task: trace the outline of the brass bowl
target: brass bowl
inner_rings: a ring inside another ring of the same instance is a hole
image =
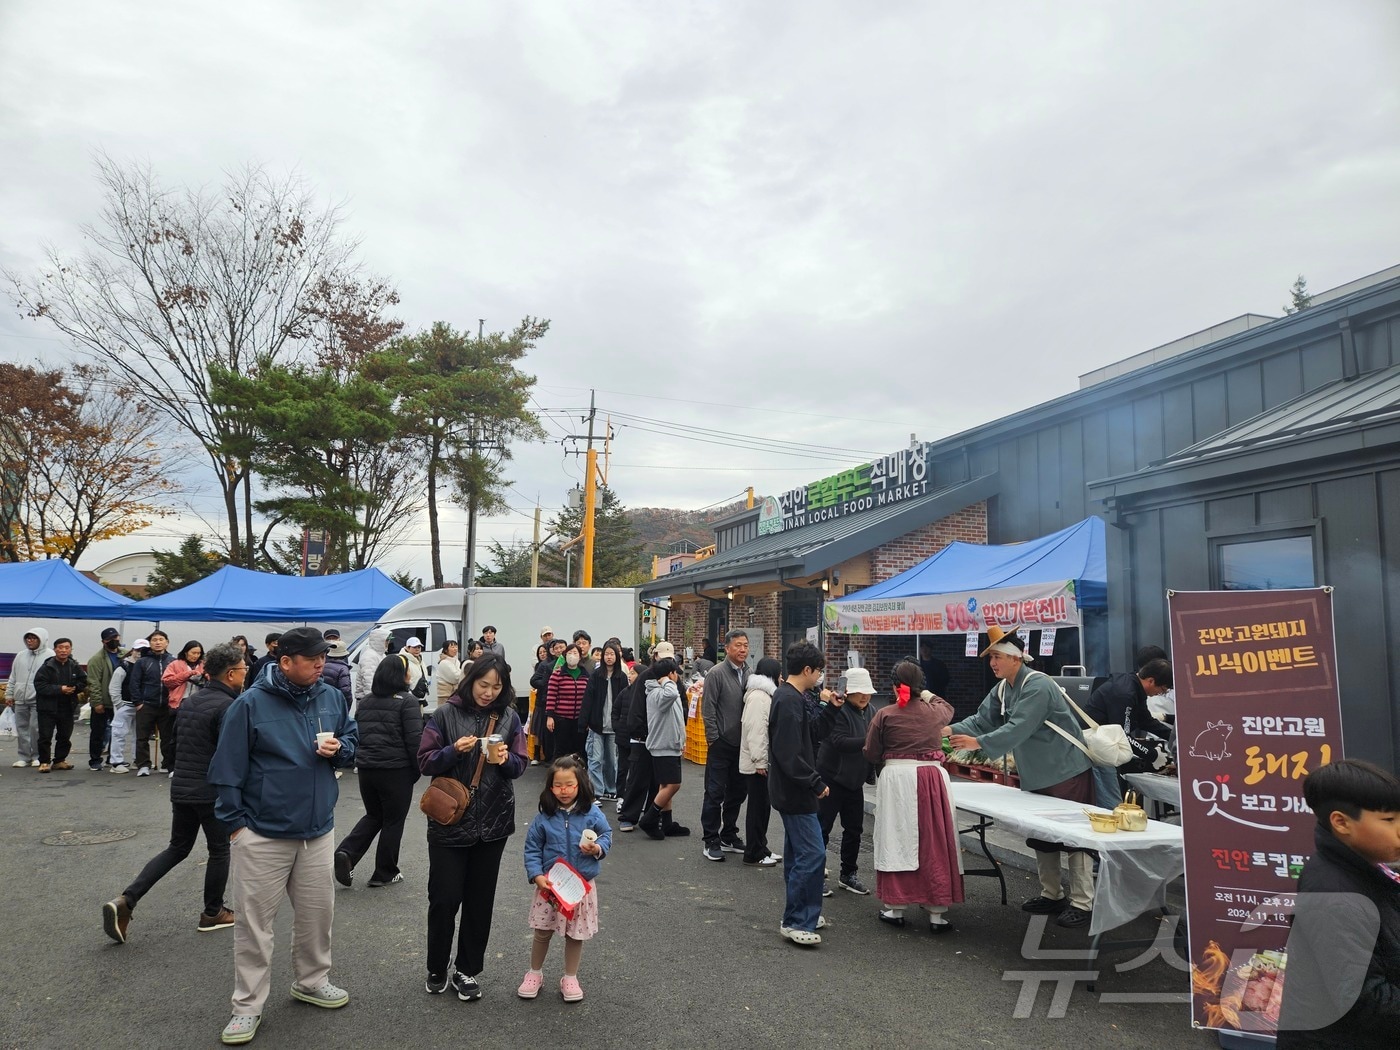
[[[1112,813],[1087,812],[1092,830],[1102,833],[1115,833],[1119,830],[1117,820]]]

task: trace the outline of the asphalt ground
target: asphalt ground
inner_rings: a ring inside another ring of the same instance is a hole
[[[1185,973],[1160,957],[1133,965],[1140,952],[1106,953],[1099,961],[1026,956],[1085,951],[1087,936],[1048,925],[1042,940],[1017,904],[1039,888],[1029,872],[1006,867],[1011,905],[1002,907],[995,878],[968,877],[965,903],[952,909],[954,932],[933,937],[920,920],[898,930],[876,921],[876,900],[839,891],[824,904],[828,924],[821,947],[801,950],[778,936],[783,897],[782,870],[705,861],[698,837],[653,842],[640,834],[618,835],[600,879],[601,930],[585,949],[580,975],[586,1000],[565,1005],[557,993],[563,953],[553,947],[541,997],[527,1003],[513,993],[528,963],[530,894],[519,853],[544,775],[533,767],[517,786],[519,828],[502,867],[482,999],[472,1004],[423,991],[427,860],[422,818],[411,815],[401,858],[406,882],[387,888],[338,890],[332,979],[352,995],[348,1007],[328,1012],[290,999],[290,907],[279,916],[272,991],[255,1045],[267,1047],[459,1047],[489,1040],[492,1046],[767,1047],[1152,1048],[1215,1046],[1213,1036],[1189,1028]],[[168,840],[168,780],[74,770],[63,774],[13,769],[15,739],[0,737],[0,882],[4,887],[0,950],[0,1048],[213,1047],[229,1014],[233,930],[197,933],[203,873],[202,844],[140,902],[125,946],[103,934],[99,911]],[[686,763],[676,813],[697,827],[701,769]],[[362,813],[355,774],[342,778],[337,835],[347,832]],[[1146,917],[1123,933],[1151,939],[1158,922]],[[1035,996],[1028,996],[1025,972],[1046,975]],[[872,885],[867,839],[862,873]],[[1098,973],[1097,992],[1088,991],[1086,973]],[[776,814],[769,840],[782,842]]]

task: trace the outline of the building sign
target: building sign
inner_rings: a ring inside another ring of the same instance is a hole
[[[1073,580],[1063,584],[991,589],[983,591],[883,599],[831,601],[825,604],[824,616],[827,630],[835,633],[888,635],[985,633],[990,625],[1032,629],[1079,626],[1079,617]]]
[[[765,497],[758,523],[758,535],[768,535],[866,511],[925,495],[931,490],[931,443],[925,442],[773,497]]]
[[[1268,591],[1168,592],[1174,669],[1194,1027],[1275,1033],[1286,967],[1285,949],[1299,872],[1314,846],[1315,817],[1304,802],[1301,784],[1310,771],[1343,756],[1331,588]]]

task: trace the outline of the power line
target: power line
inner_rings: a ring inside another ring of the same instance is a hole
[[[711,444],[724,447],[755,451],[753,445],[748,443],[724,441],[716,438],[706,438],[698,436],[679,434],[673,431],[661,430],[646,427],[633,423],[618,423],[617,427],[630,429],[690,441]],[[761,449],[769,454],[790,456],[803,459],[828,462],[838,457],[813,453],[775,448]]]
[[[795,448],[827,454],[834,452],[846,452],[851,454],[877,456],[882,453],[833,445],[794,441],[788,441],[687,424],[675,423],[669,420],[659,419],[622,412],[611,413],[621,418],[647,422],[684,432],[692,432],[726,438],[741,439],[750,445],[755,444]]]

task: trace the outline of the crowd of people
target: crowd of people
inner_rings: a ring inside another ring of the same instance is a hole
[[[134,730],[138,772],[153,769],[152,734],[159,734],[161,766],[171,777],[171,840],[101,912],[106,935],[125,944],[137,906],[161,878],[190,855],[202,831],[208,854],[198,932],[234,928],[235,981],[224,1044],[245,1044],[257,1035],[269,993],[274,923],[284,900],[294,908],[292,998],[329,1010],[348,1004],[350,994],[330,981],[335,883],[353,889],[357,867],[374,845],[373,890],[404,882],[398,855],[417,784],[431,778],[419,804],[427,818],[426,992],[479,1000],[500,870],[517,823],[515,782],[535,763],[549,768],[521,849],[524,874],[535,890],[527,916],[534,937],[517,996],[536,999],[553,936],[564,937],[560,996],[580,1002],[582,948],[599,929],[598,875],[615,842],[603,804],[611,802],[619,830],[661,840],[691,834],[675,817],[685,741],[685,674],[703,672],[700,710],[708,746],[700,804],[701,856],[718,863],[731,853],[760,868],[782,865],[786,893],[778,933],[801,948],[822,943],[823,899],[834,894],[825,859],[838,819],[842,828],[836,889],[870,895],[859,869],[867,784],[876,785],[873,864],[879,921],[905,927],[910,908],[922,911],[932,934],[952,930],[949,909],[963,901],[963,877],[945,747],[1015,755],[1022,790],[1092,804],[1098,787],[1079,724],[1051,680],[1033,669],[1020,636],[994,628],[984,655],[997,682],[974,714],[954,723],[951,705],[925,686],[926,659],[902,659],[890,672],[891,703],[874,712],[874,677],[854,666],[832,687],[820,649],[802,640],[777,659],[750,661],[745,631],[731,630],[718,651],[685,669],[670,642],[655,642],[643,664],[615,637],[595,648],[586,629],[565,640],[543,631],[528,697],[521,704],[494,629],[468,644],[463,661],[449,642],[428,675],[419,638],[392,652],[373,631],[353,674],[338,633],[306,627],[268,636],[262,658],[241,637],[208,650],[192,641],[173,653],[159,630],[124,650],[113,627],[85,668],[72,658],[72,641],[28,630],[6,693],[21,732],[19,765],[65,770],[77,705],[91,704],[90,769],[119,771]],[[1392,966],[1400,954],[1400,881],[1386,865],[1400,858],[1400,782],[1381,769],[1343,761],[1310,779],[1303,790],[1319,821],[1319,852],[1305,870],[1300,889],[1361,891],[1383,918],[1378,942],[1358,918],[1351,970],[1357,1008],[1387,1020],[1400,992]],[[1042,891],[1021,906],[1072,928],[1088,923],[1094,890],[1090,856],[1052,842],[1035,842]],[[1151,720],[1145,700],[1170,686],[1170,666],[1150,651],[1135,676],[1107,681],[1091,704],[1104,719]],[[1337,984],[1339,972],[1320,964],[1329,920],[1325,908],[1298,938],[1307,996]],[[337,844],[334,825],[340,775],[357,771],[364,815]],[[775,809],[783,826],[782,853],[771,849],[767,833]],[[1337,1032],[1364,1033],[1366,1020],[1344,1014]],[[428,678],[436,679],[436,706],[427,710]],[[238,911],[225,899],[231,880]]]

